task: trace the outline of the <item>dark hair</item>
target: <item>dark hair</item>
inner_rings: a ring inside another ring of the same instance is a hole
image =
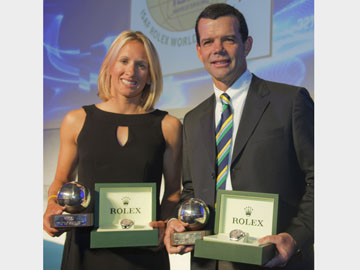
[[[231,6],[227,4],[219,3],[217,4],[213,4],[208,6],[201,12],[196,21],[195,29],[197,42],[199,46],[200,44],[200,38],[198,28],[198,24],[201,18],[205,18],[215,20],[219,17],[226,16],[232,16],[236,17],[239,23],[239,31],[241,35],[243,43],[247,40],[248,36],[248,29],[246,21],[242,13],[232,6]]]

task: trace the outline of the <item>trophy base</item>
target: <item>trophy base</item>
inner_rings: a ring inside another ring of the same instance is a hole
[[[52,215],[50,219],[50,227],[59,229],[64,228],[88,227],[93,227],[93,214],[91,213],[86,213],[84,214],[76,214],[56,215]]]
[[[203,230],[201,231],[190,231],[175,233],[171,233],[170,238],[170,242],[172,246],[187,245],[194,245],[196,240],[202,240],[204,236],[212,234],[210,230]]]

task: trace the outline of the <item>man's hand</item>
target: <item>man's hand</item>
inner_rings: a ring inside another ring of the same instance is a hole
[[[189,252],[193,250],[194,246],[181,246],[183,245],[177,246],[172,246],[170,242],[170,234],[176,232],[183,232],[185,231],[188,224],[180,221],[176,219],[172,219],[167,225],[167,227],[165,232],[164,243],[169,254],[183,254]]]
[[[295,252],[296,248],[296,243],[292,236],[290,234],[286,233],[281,233],[277,235],[272,235],[266,236],[258,240],[259,244],[271,243],[275,244],[278,252],[278,254],[268,262],[265,265],[265,267],[273,268],[274,267],[284,267],[288,262],[292,256]]]

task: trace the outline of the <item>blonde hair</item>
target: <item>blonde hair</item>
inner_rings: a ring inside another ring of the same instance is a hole
[[[117,36],[111,45],[101,66],[98,78],[98,96],[104,101],[111,99],[111,81],[110,70],[121,48],[129,41],[137,41],[144,45],[144,46],[149,63],[149,67],[151,80],[151,84],[146,84],[142,93],[141,103],[140,105],[145,111],[151,109],[157,102],[162,92],[163,84],[162,73],[158,54],[152,42],[140,31],[124,31]]]

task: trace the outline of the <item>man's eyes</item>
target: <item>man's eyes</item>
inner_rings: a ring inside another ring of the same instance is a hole
[[[212,43],[212,40],[204,40],[202,43],[203,45],[207,45]]]
[[[235,39],[231,37],[228,37],[223,39],[225,40],[223,41],[228,42],[235,43]]]

